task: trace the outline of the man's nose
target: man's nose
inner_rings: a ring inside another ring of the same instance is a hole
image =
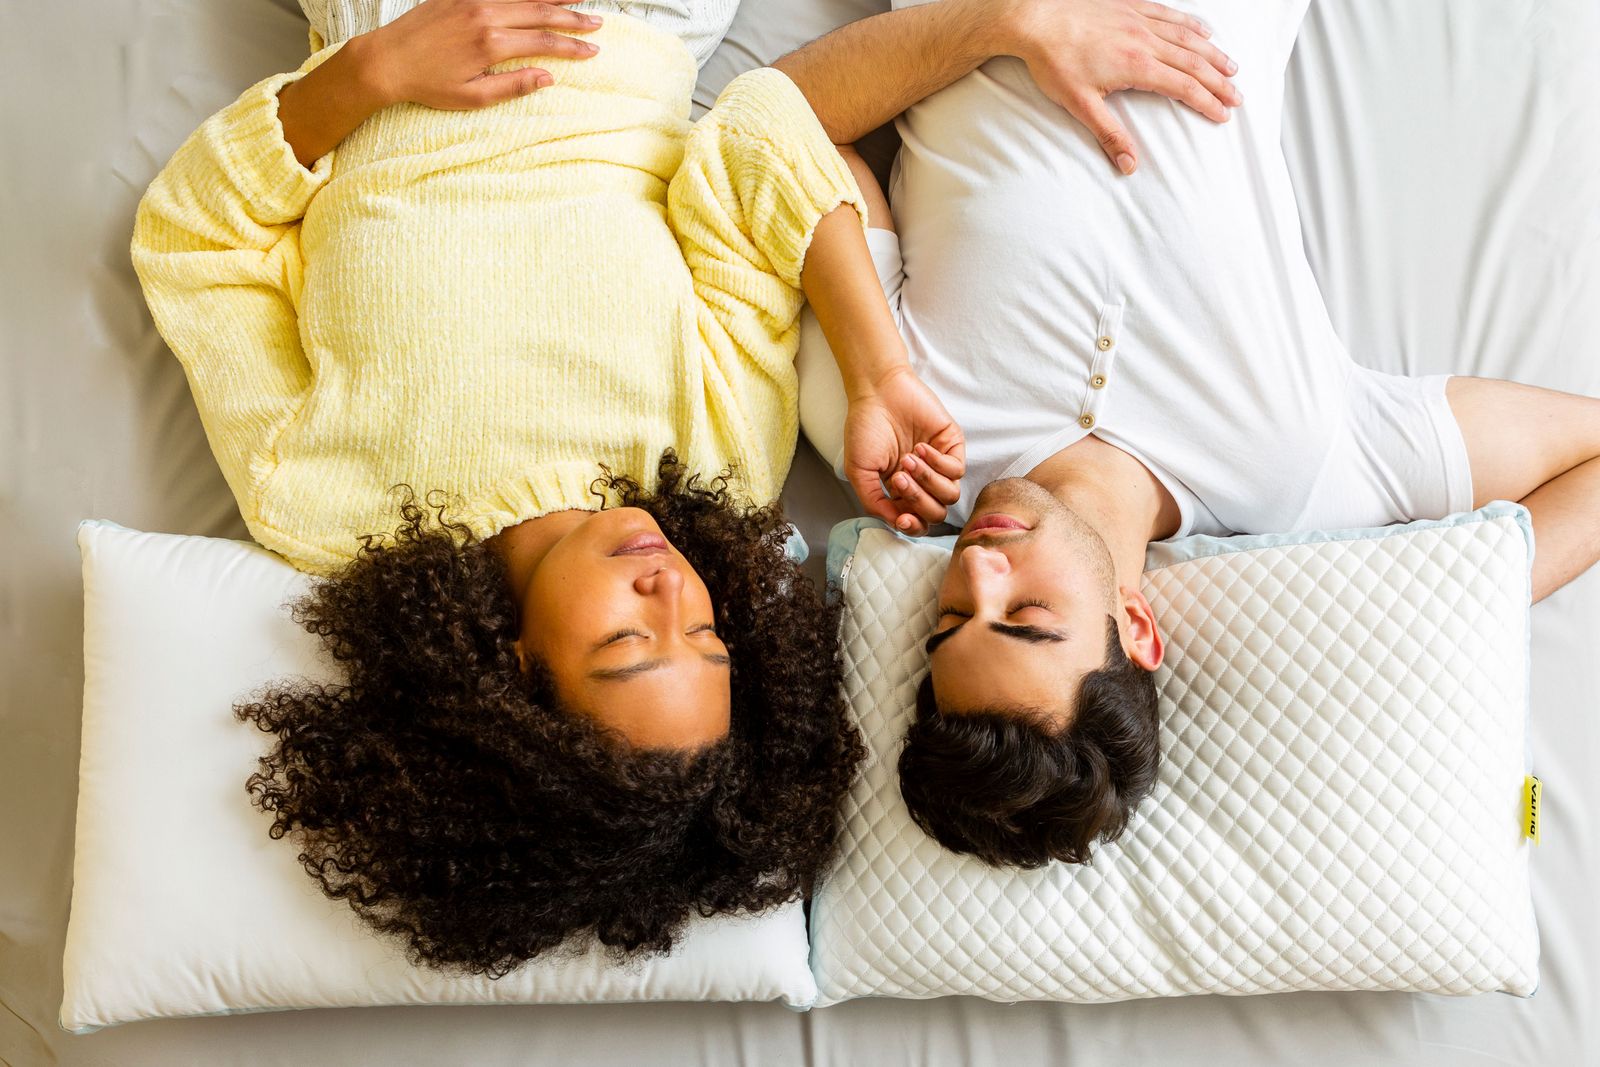
[[[1010,561],[1004,553],[981,545],[969,545],[961,554],[961,565],[975,599],[982,600],[987,592],[992,591],[1010,575]]]
[[[634,582],[634,587],[638,593],[644,596],[653,596],[658,595],[675,596],[683,585],[683,578],[674,568],[663,565],[659,569],[636,578]]]

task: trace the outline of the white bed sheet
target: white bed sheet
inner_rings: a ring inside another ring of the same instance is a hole
[[[139,193],[197,122],[256,79],[299,62],[306,34],[293,0],[61,0],[0,5],[0,322],[5,323],[0,403],[0,1016],[0,1061],[9,1065],[563,1063],[858,1064],[1169,1063],[1397,1065],[1600,1064],[1600,928],[1592,906],[1600,874],[1600,655],[1600,573],[1592,573],[1534,610],[1534,759],[1548,790],[1544,843],[1533,863],[1544,983],[1533,1000],[1356,994],[1181,999],[1098,1006],[998,1005],[972,1000],[854,1002],[800,1016],[773,1005],[692,1004],[584,1007],[360,1009],[142,1023],[75,1038],[56,1027],[71,871],[81,677],[81,593],[72,531],[88,515],[140,528],[244,537],[243,526],[207,448],[181,372],[153,330],[128,261],[127,242]],[[1340,329],[1358,359],[1386,370],[1475,372],[1600,395],[1600,66],[1592,57],[1600,20],[1594,0],[1317,0],[1292,62],[1286,139],[1312,260]],[[878,4],[871,0],[747,0],[731,35],[703,73],[702,102],[730,77]],[[849,502],[804,446],[787,498],[814,546]]]

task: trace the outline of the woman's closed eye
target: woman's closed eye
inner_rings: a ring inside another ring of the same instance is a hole
[[[629,628],[614,632],[606,637],[594,647],[598,649],[607,647],[629,637],[649,638],[648,634],[637,629]],[[686,632],[686,636],[691,636],[703,633],[709,633],[713,636],[717,636],[714,623],[703,623],[689,628]]]
[[[648,636],[640,630],[628,628],[617,631],[609,635],[596,644],[595,649],[605,648],[628,637],[638,637],[643,638]]]

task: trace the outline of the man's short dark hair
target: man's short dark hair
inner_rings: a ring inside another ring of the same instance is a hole
[[[1045,709],[997,707],[940,713],[930,673],[918,689],[916,716],[899,761],[901,792],[916,823],[947,849],[976,856],[990,864],[1036,868],[1052,860],[1087,863],[1094,840],[1112,841],[1121,835],[1137,805],[1155,786],[1158,764],[1158,714],[1154,675],[1133,663],[1123,651],[1114,619],[1107,615],[1107,653],[1103,666],[1082,676],[1073,712],[1064,727],[1052,729]]]

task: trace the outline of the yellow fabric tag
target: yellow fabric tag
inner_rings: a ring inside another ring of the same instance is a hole
[[[1523,792],[1523,809],[1522,820],[1524,837],[1532,840],[1535,845],[1540,844],[1539,814],[1542,797],[1542,783],[1537,777],[1529,775],[1525,778]]]

